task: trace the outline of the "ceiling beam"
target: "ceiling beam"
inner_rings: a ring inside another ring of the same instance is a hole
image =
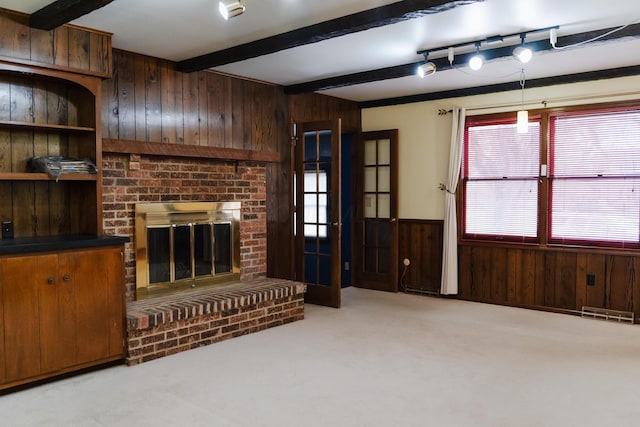
[[[521,89],[521,83],[518,81],[497,84],[435,92],[361,102],[358,104],[360,108],[370,108],[429,101],[476,95],[482,95],[500,92],[517,90]],[[526,83],[528,88],[537,88],[549,86],[608,79],[640,75],[640,66],[630,66],[613,69],[602,70],[534,79],[528,79]]]
[[[177,62],[177,71],[192,72],[253,58],[304,45],[314,43],[349,34],[442,12],[464,5],[481,2],[486,0],[405,0],[330,20],[229,48]]]
[[[295,94],[325,90],[389,79],[407,77],[415,74],[416,68],[422,61],[412,63],[327,78],[293,85],[285,86],[284,91],[288,94]],[[558,37],[557,47],[569,46],[586,41],[610,32],[613,28],[593,31]],[[452,67],[447,58],[429,59],[435,64],[438,71],[444,71],[462,64],[466,65],[468,61],[476,52],[457,54]],[[640,38],[640,24],[634,24],[599,39],[597,42],[602,42],[629,37]],[[486,61],[511,56],[515,44],[481,51]],[[548,51],[553,49],[548,39],[526,43],[534,52]],[[446,49],[447,47],[428,49],[432,52]],[[473,42],[468,43],[472,46]]]
[[[102,7],[112,2],[114,0],[57,0],[31,14],[29,20],[29,27],[45,30],[51,30]]]

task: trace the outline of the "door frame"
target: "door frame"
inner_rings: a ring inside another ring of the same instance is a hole
[[[356,146],[356,150],[354,172],[356,188],[354,194],[354,238],[353,243],[354,285],[361,288],[394,292],[398,292],[399,277],[398,232],[398,129],[363,132]],[[364,146],[366,140],[386,140],[390,140],[390,189],[389,194],[390,198],[389,233],[389,272],[384,274],[365,271],[365,235],[364,198],[365,194],[364,187]]]

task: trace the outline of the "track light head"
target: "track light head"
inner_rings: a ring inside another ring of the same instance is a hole
[[[484,60],[482,55],[478,54],[475,54],[469,61],[469,66],[472,70],[477,71],[481,69],[483,65]]]
[[[469,66],[472,70],[477,71],[481,69],[483,65],[484,59],[482,55],[480,53],[480,47],[481,43],[480,42],[476,42],[475,44],[476,48],[476,54],[470,58],[469,62]]]
[[[419,77],[423,78],[436,72],[436,66],[433,62],[429,62],[428,59],[429,51],[425,51],[421,53],[424,55],[424,63],[418,66],[416,72]]]
[[[225,0],[221,0],[219,3],[219,11],[222,16],[225,20],[237,16],[241,14],[245,11],[245,7],[242,1],[238,0],[234,1]]]
[[[529,63],[532,58],[533,53],[532,50],[524,46],[519,46],[515,48],[513,52],[513,56],[517,59],[523,64]]]
[[[428,62],[421,64],[417,69],[417,74],[422,78],[435,73],[436,71],[436,65],[432,62]]]

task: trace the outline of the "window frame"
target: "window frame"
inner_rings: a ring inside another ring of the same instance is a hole
[[[559,246],[581,246],[606,248],[635,249],[640,248],[640,227],[638,228],[637,241],[595,239],[568,237],[555,237],[552,235],[553,231],[553,203],[554,193],[553,188],[555,180],[592,181],[605,182],[608,180],[631,178],[639,179],[640,175],[627,175],[605,176],[600,175],[586,176],[562,176],[554,177],[553,174],[555,160],[554,156],[555,148],[555,119],[559,117],[568,117],[575,116],[604,114],[620,112],[635,111],[640,113],[640,104],[622,106],[618,105],[598,106],[594,106],[588,109],[574,109],[567,111],[550,112],[548,116],[549,136],[548,134],[549,154],[548,167],[549,172],[548,177],[548,209],[546,219],[548,226],[548,230],[547,239],[550,245]],[[640,216],[640,209],[638,213]]]
[[[541,198],[541,189],[539,177],[540,168],[538,166],[538,174],[537,203],[536,236],[522,236],[512,235],[471,233],[467,232],[467,213],[466,208],[468,181],[493,181],[497,182],[512,181],[533,181],[533,178],[516,177],[503,179],[469,179],[467,176],[466,165],[468,164],[469,156],[468,142],[469,128],[480,125],[490,126],[499,125],[513,125],[515,130],[516,124],[516,118],[514,114],[506,113],[499,114],[466,117],[464,135],[463,160],[461,169],[460,184],[459,188],[462,189],[459,206],[461,214],[460,228],[462,236],[460,240],[474,241],[516,243],[535,244],[540,244],[540,232],[541,224],[540,220]],[[543,146],[543,122],[541,114],[534,112],[530,112],[529,121],[538,121],[540,124],[540,131],[539,154],[538,164],[540,164],[544,149]]]
[[[637,253],[640,248],[640,237],[638,242],[618,242],[581,239],[551,239],[551,220],[552,200],[550,172],[551,154],[551,116],[570,114],[596,113],[600,111],[615,111],[640,110],[640,100],[624,101],[590,104],[529,110],[530,119],[536,116],[540,116],[540,126],[541,138],[539,167],[547,167],[546,174],[540,173],[538,197],[538,236],[537,241],[524,241],[520,239],[502,239],[493,235],[470,235],[465,233],[466,217],[465,205],[466,191],[464,169],[468,160],[465,147],[463,153],[463,160],[459,182],[460,188],[464,190],[457,193],[458,210],[458,229],[462,231],[458,238],[459,243],[468,244],[472,243],[481,244],[508,245],[556,248],[581,248],[593,250],[618,251]],[[465,146],[467,141],[467,127],[472,123],[506,120],[510,119],[515,123],[515,111],[506,113],[486,114],[466,117],[465,130]]]

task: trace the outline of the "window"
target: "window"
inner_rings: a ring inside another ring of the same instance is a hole
[[[516,134],[515,119],[467,118],[463,170],[463,233],[465,239],[519,241],[523,242],[628,248],[640,248],[640,107],[619,107],[577,111],[545,111],[530,125],[528,134]],[[543,128],[549,131],[541,134]]]
[[[528,134],[517,134],[515,120],[468,122],[465,133],[464,192],[464,235],[469,237],[505,240],[532,241],[537,239],[538,227],[537,215],[538,209],[538,174],[540,158],[540,121],[530,122]]]
[[[557,114],[550,117],[550,232],[549,241],[560,243],[579,243],[621,246],[638,246],[640,227],[640,110],[605,110],[601,111]]]

